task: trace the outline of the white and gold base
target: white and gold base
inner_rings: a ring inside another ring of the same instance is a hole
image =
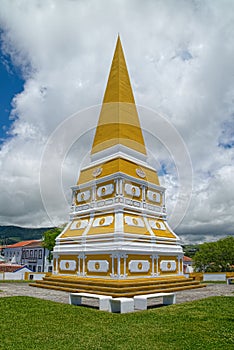
[[[82,277],[90,277],[98,278],[119,279],[146,278],[158,277],[175,276],[183,275],[182,254],[172,255],[160,255],[152,253],[150,254],[139,254],[128,252],[119,252],[114,250],[108,254],[107,253],[93,254],[81,253],[78,255],[68,255],[70,254],[63,255],[55,254],[54,259],[54,268],[53,275],[70,275]]]

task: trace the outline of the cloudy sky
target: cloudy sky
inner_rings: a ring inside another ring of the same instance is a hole
[[[117,36],[120,33],[134,93],[140,116],[150,159],[157,167],[162,184],[167,187],[167,205],[171,224],[186,242],[197,242],[213,240],[234,232],[234,28],[234,0],[156,0],[152,1],[128,0],[86,0],[46,0],[0,0],[1,65],[0,71],[0,225],[17,225],[35,227],[57,224],[68,220],[70,193],[69,187],[76,182],[80,165],[86,160],[92,143],[93,131],[98,118],[99,106],[102,100]],[[77,136],[68,142],[66,135],[74,132],[73,121],[76,120]],[[58,148],[52,155],[50,145],[60,135]],[[159,127],[163,119],[169,133],[167,139]],[[61,165],[58,169],[59,179],[55,170],[57,162]],[[185,158],[178,156],[184,152]],[[180,152],[179,144],[184,146]]]

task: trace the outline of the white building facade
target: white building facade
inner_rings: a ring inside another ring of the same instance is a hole
[[[49,254],[49,250],[43,247],[41,240],[32,240],[30,241],[24,241],[16,243],[17,244],[10,245],[4,248],[4,255],[6,262],[9,262],[13,264],[26,265],[31,271],[36,272],[52,272],[52,262],[49,262],[48,258]]]

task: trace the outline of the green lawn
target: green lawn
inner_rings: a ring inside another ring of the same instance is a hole
[[[85,307],[80,307],[27,297],[0,298],[0,349],[9,350],[33,349],[48,350],[53,349],[60,350],[67,349],[71,350],[78,349],[96,350],[101,349],[129,349],[136,350],[140,349],[165,350],[175,349],[191,350],[208,349],[212,350],[221,349],[229,350],[234,349],[234,297],[213,297],[194,302],[168,306],[130,314],[112,314]]]

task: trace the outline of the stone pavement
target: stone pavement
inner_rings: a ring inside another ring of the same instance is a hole
[[[40,288],[31,287],[26,283],[0,283],[0,297],[21,296],[27,296],[39,298],[53,301],[63,303],[69,303],[69,293],[67,292],[46,289]],[[209,284],[205,287],[200,289],[194,289],[176,292],[176,303],[182,303],[205,298],[212,296],[234,296],[234,284],[230,285],[222,284]],[[96,306],[96,302],[92,302],[92,306]]]

